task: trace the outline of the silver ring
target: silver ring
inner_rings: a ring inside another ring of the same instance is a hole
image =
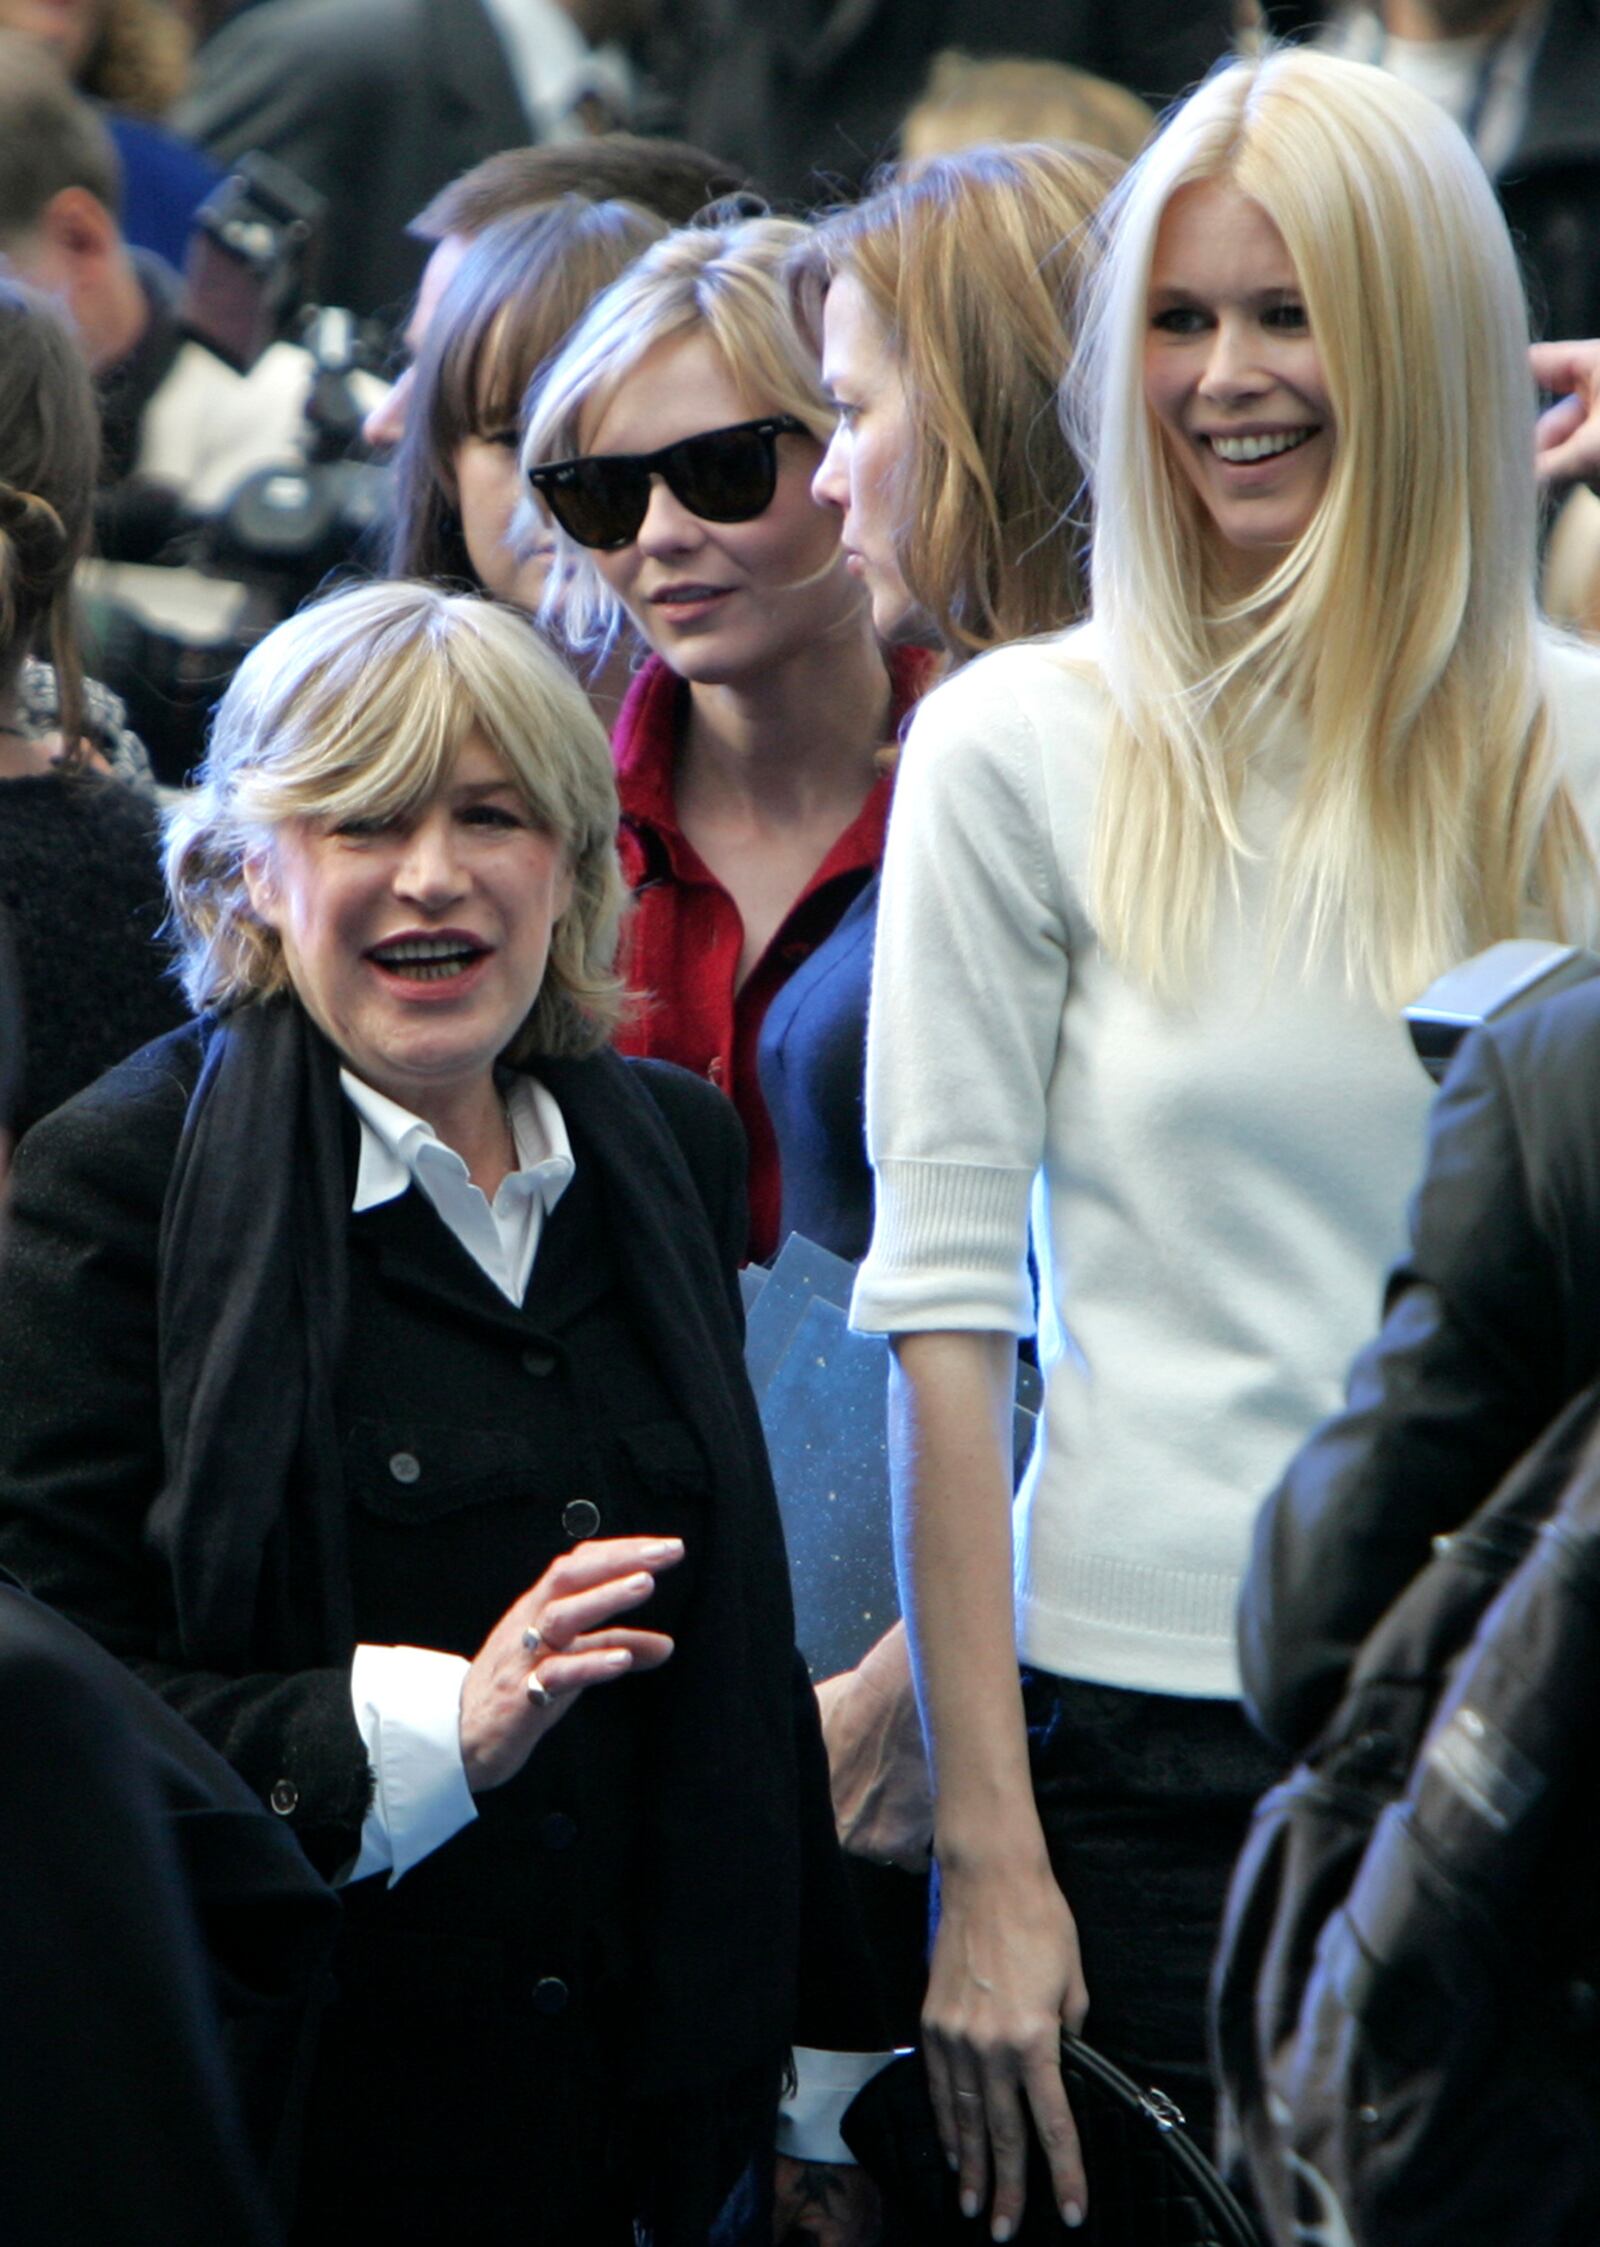
[[[952,2095],[958,2100],[982,2104],[982,2094],[966,2090],[956,2089]]]
[[[531,1654],[536,1654],[544,1643],[542,1633],[537,1625],[529,1624],[522,1633],[522,1645]]]
[[[526,1682],[526,1691],[529,1698],[535,1706],[542,1709],[547,1708],[553,1704],[555,1696],[540,1678],[536,1670],[529,1672]]]

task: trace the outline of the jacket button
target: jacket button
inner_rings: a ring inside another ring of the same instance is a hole
[[[541,1348],[531,1347],[523,1352],[521,1361],[524,1371],[535,1377],[546,1377],[553,1371],[556,1361],[554,1352]]]
[[[544,1847],[552,1851],[564,1851],[570,1848],[576,1840],[578,1831],[577,1821],[566,1812],[553,1811],[544,1815],[540,1822],[540,1838]]]
[[[408,1451],[400,1451],[392,1455],[388,1463],[392,1478],[402,1484],[413,1484],[419,1479],[421,1472],[420,1462],[414,1454]]]
[[[560,1978],[551,1976],[540,1979],[532,1991],[532,2003],[536,2012],[546,2016],[556,2016],[565,2011],[569,2003],[570,1995],[567,1985]]]
[[[593,1536],[600,1526],[601,1514],[597,1505],[589,1499],[578,1499],[566,1504],[561,1517],[563,1529],[570,1539],[576,1542]]]
[[[271,1809],[277,1814],[284,1817],[291,1816],[298,1807],[300,1798],[297,1786],[288,1778],[281,1778],[273,1784],[268,1798]]]

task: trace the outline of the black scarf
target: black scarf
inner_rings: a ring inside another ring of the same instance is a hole
[[[540,1061],[539,1073],[561,1106],[579,1162],[594,1165],[631,1286],[650,1312],[650,1341],[713,1467],[693,1618],[664,1677],[672,1703],[640,1819],[648,1922],[640,1945],[642,2045],[633,2067],[637,2095],[649,2100],[724,2094],[734,2078],[774,2074],[789,2036],[799,1911],[799,1841],[793,1707],[793,1623],[781,1529],[728,1287],[692,1176],[658,1105],[627,1064],[607,1052],[584,1061]],[[353,1650],[336,1393],[346,1315],[350,1160],[337,1054],[294,1001],[250,1005],[209,1029],[164,1208],[160,1248],[161,1410],[170,1474],[150,1518],[150,1538],[171,1572],[177,1617],[174,1658],[221,1671],[344,1665]]]
[[[343,1346],[348,1276],[344,1245],[351,1200],[337,1056],[298,1004],[282,999],[247,1008],[210,1029],[166,1195],[158,1253],[161,1410],[168,1479],[149,1517],[149,1540],[166,1561],[173,1586],[178,1644],[170,1655],[205,1668],[244,1671],[272,1647],[272,1667],[309,1667],[348,1659],[352,1640],[334,1387]],[[297,1596],[284,1605],[285,1543],[299,1544],[294,1571]]]

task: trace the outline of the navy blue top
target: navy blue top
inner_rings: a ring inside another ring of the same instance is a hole
[[[778,1143],[781,1184],[780,1244],[793,1231],[854,1263],[864,1258],[872,1230],[873,1182],[866,1154],[863,1093],[866,1026],[879,886],[875,871],[826,939],[780,988],[768,1008],[757,1049],[760,1085]]]

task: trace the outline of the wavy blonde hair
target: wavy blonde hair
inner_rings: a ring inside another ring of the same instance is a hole
[[[703,334],[756,415],[791,414],[824,446],[833,424],[813,349],[796,320],[787,284],[787,264],[808,231],[800,222],[760,217],[725,226],[695,226],[674,231],[646,251],[603,293],[531,389],[525,407],[522,470],[578,455],[598,418],[648,353],[663,344]],[[556,557],[541,613],[559,622],[562,636],[578,647],[608,641],[622,625],[624,612],[604,583],[589,551],[567,537],[540,508],[540,520],[553,533]]]
[[[501,756],[538,825],[564,846],[574,879],[572,903],[555,924],[543,986],[508,1053],[511,1059],[588,1053],[605,1044],[626,998],[614,964],[626,892],[614,847],[618,809],[607,737],[580,686],[520,614],[491,602],[417,583],[387,582],[336,593],[278,626],[246,657],[218,708],[198,786],[169,820],[165,862],[171,913],[185,991],[195,1008],[222,1011],[285,989],[290,983],[279,936],[251,910],[245,867],[271,852],[274,831],[288,820],[388,819],[424,805],[443,785],[468,734],[479,729]]]
[[[958,662],[996,644],[1068,625],[1087,607],[1080,466],[1057,413],[1057,392],[1075,345],[1078,293],[1094,249],[1093,221],[1124,167],[1103,151],[1018,144],[929,159],[818,226],[796,255],[795,282],[802,317],[816,334],[825,287],[839,275],[854,278],[877,316],[904,384],[916,438],[903,466],[895,558],[906,586]]]
[[[1448,963],[1516,931],[1531,899],[1564,931],[1594,918],[1594,860],[1552,744],[1534,594],[1536,508],[1526,310],[1511,244],[1488,182],[1464,137],[1433,102],[1366,66],[1287,48],[1221,69],[1181,109],[1118,190],[1066,407],[1090,471],[1096,509],[1090,592],[1113,711],[1092,861],[1092,908],[1107,951],[1149,988],[1172,991],[1206,945],[1220,881],[1235,886],[1246,849],[1236,812],[1245,759],[1279,711],[1303,715],[1310,754],[1279,862],[1274,919],[1279,945],[1301,924],[1308,960],[1330,942],[1342,948],[1349,981],[1391,1003],[1413,995]],[[1206,517],[1144,398],[1148,279],[1161,218],[1176,192],[1197,182],[1225,184],[1254,200],[1278,228],[1298,274],[1337,427],[1328,485],[1308,528],[1252,593],[1230,600],[1219,582]]]

